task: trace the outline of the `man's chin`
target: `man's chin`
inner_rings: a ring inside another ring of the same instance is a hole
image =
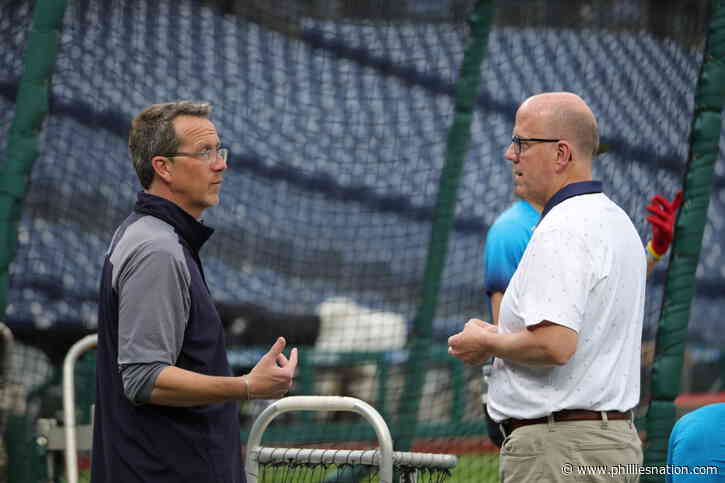
[[[221,198],[217,195],[209,195],[204,201],[204,209],[207,209],[215,206],[219,204]]]

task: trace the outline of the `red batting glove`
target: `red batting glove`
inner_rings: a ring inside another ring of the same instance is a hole
[[[658,194],[654,196],[646,208],[652,215],[645,218],[651,223],[653,236],[652,235],[651,247],[658,257],[663,256],[668,250],[673,238],[674,226],[678,209],[682,203],[683,195],[683,190],[677,192],[675,199],[671,202],[666,198]]]

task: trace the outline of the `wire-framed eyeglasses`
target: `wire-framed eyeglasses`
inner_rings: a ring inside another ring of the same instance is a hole
[[[161,156],[172,158],[172,157],[185,156],[193,157],[201,160],[209,164],[221,158],[225,162],[227,162],[229,153],[229,149],[225,147],[221,147],[214,149],[209,149],[199,152],[179,152],[162,154]]]
[[[531,142],[540,142],[545,143],[558,142],[562,140],[560,139],[534,138],[522,138],[516,135],[513,135],[510,143],[514,146],[514,150],[517,155],[523,154],[524,148],[524,144]]]

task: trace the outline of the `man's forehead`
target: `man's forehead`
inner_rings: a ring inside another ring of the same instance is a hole
[[[174,121],[174,125],[177,135],[192,142],[199,141],[210,136],[217,137],[217,132],[214,125],[209,119],[201,117],[183,116],[179,116]]]
[[[536,116],[532,116],[531,113],[524,110],[519,110],[516,115],[514,127],[514,131],[520,136],[527,137],[522,135],[522,132],[526,131],[530,129],[536,125]]]
[[[515,130],[532,130],[537,132],[541,130],[547,130],[557,127],[557,116],[555,111],[551,105],[543,105],[538,103],[536,104],[523,104],[516,113],[515,122]],[[528,138],[520,133],[518,134]]]

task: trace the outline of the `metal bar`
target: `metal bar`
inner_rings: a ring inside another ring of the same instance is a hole
[[[334,464],[338,465],[349,464],[372,466],[380,466],[380,452],[376,450],[351,450],[329,449],[259,447],[257,453],[257,462],[265,464],[299,463],[304,464]],[[404,466],[418,468],[452,469],[457,463],[457,456],[443,454],[405,452],[395,452],[393,454],[393,464],[397,466]]]
[[[97,346],[98,336],[95,334],[86,336],[74,344],[68,352],[64,360],[63,369],[63,405],[65,436],[65,458],[67,483],[78,483],[77,448],[77,443],[75,409],[74,378],[74,373],[75,363],[83,353]]]
[[[245,467],[248,483],[257,483],[259,468],[258,455],[263,434],[267,427],[275,417],[290,411],[343,411],[352,412],[362,415],[373,427],[378,438],[380,458],[379,467],[380,483],[392,483],[393,471],[393,444],[388,426],[378,412],[371,406],[363,401],[351,397],[331,396],[293,396],[278,400],[265,409],[256,419],[251,429],[248,441]]]
[[[0,337],[2,340],[3,350],[2,373],[0,376],[0,437],[4,435],[8,413],[11,405],[10,376],[12,372],[12,365],[14,345],[14,338],[11,331],[4,323],[0,322]]]

